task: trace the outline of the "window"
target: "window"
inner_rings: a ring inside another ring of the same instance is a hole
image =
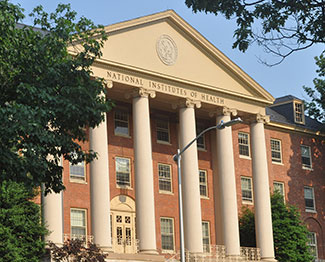
[[[115,127],[114,132],[115,135],[129,136],[129,116],[127,112],[119,110],[116,110],[114,116],[114,123]]]
[[[276,139],[271,139],[271,150],[272,158],[272,162],[281,163],[282,163],[281,145],[281,141]]]
[[[307,243],[310,249],[311,254],[315,257],[316,260],[318,256],[317,245],[317,240],[316,233],[314,232],[309,232],[308,235],[308,243]]]
[[[70,163],[69,166],[70,174],[70,178],[74,180],[81,181],[85,181],[85,164],[83,161],[79,163],[75,165],[74,165]]]
[[[117,157],[115,159],[116,177],[116,181],[117,185],[122,186],[126,186],[130,187],[131,186],[130,179],[130,159],[127,158]]]
[[[284,183],[280,182],[274,182],[273,184],[273,188],[274,190],[272,191],[279,193],[283,198],[283,200],[285,200],[284,185]]]
[[[245,177],[241,177],[241,182],[242,196],[242,200],[246,202],[253,202],[252,187],[252,182],[251,178]]]
[[[173,219],[171,218],[161,218],[160,222],[161,224],[161,235],[162,249],[165,250],[173,251],[174,249],[174,232]]]
[[[296,123],[302,123],[303,125],[304,121],[304,115],[303,104],[298,102],[295,102],[294,105],[294,118]]]
[[[169,135],[169,124],[168,120],[157,119],[156,121],[157,135],[157,140],[158,142],[162,142],[169,143],[170,142]]]
[[[200,195],[206,197],[208,196],[207,183],[207,172],[203,170],[199,170],[199,179],[200,191]]]
[[[202,221],[202,230],[203,246],[203,251],[206,252],[210,252],[210,235],[209,226],[209,222],[205,221]]]
[[[239,132],[238,135],[239,150],[239,154],[242,156],[246,156],[248,157],[250,156],[249,143],[249,135],[247,133],[243,133]]]
[[[159,190],[162,191],[168,192],[172,192],[172,188],[171,173],[171,167],[170,165],[162,164],[158,164],[159,185]]]
[[[304,187],[304,193],[305,205],[306,211],[315,211],[315,206],[314,195],[314,191],[312,187]]]
[[[197,148],[200,149],[204,150],[206,149],[205,144],[205,135],[200,136],[197,140]],[[198,135],[205,129],[203,125],[201,124],[197,124],[196,127],[196,134]]]
[[[75,238],[85,239],[86,237],[86,210],[80,209],[71,209],[70,211],[70,215],[71,233],[71,237],[72,239]]]
[[[308,146],[301,145],[301,151],[302,163],[302,167],[304,168],[311,169],[312,167],[311,156],[310,147]]]

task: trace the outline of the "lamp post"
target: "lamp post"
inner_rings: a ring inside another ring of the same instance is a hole
[[[179,207],[179,224],[180,240],[181,262],[185,262],[185,257],[184,238],[184,234],[183,213],[182,191],[181,169],[181,155],[196,141],[203,135],[207,132],[214,129],[223,129],[226,127],[232,126],[234,125],[242,122],[241,118],[237,118],[226,122],[221,121],[220,124],[207,128],[204,130],[185,146],[182,150],[178,149],[176,154],[173,156],[173,160],[178,163],[177,164],[178,176]]]

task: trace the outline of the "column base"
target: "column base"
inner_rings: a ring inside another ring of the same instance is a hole
[[[266,262],[278,262],[278,260],[277,260],[273,257],[269,258],[265,257],[267,258],[263,258],[262,256],[261,261]]]
[[[113,262],[120,261],[139,261],[143,262],[147,261],[158,262],[164,262],[165,260],[164,256],[156,254],[145,254],[141,253],[133,254],[124,254],[110,253],[106,259],[106,261],[115,261]]]
[[[155,249],[142,249],[144,250],[139,250],[139,253],[142,254],[148,254],[157,255],[158,253],[159,252]]]

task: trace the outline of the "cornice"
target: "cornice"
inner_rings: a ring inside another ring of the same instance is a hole
[[[325,138],[325,133],[324,133],[320,131],[315,131],[305,128],[303,128],[291,125],[270,121],[266,126],[267,127],[272,127],[278,129],[282,129],[293,132],[306,134],[314,136],[321,138]]]

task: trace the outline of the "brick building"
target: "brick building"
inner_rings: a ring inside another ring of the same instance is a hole
[[[172,156],[205,128],[240,117],[243,123],[207,133],[188,149],[182,157],[182,163],[185,247],[191,254],[210,253],[217,244],[221,251],[224,245],[227,257],[239,257],[243,251],[239,244],[238,217],[243,206],[255,206],[257,243],[262,261],[273,261],[274,257],[270,201],[270,192],[277,190],[283,194],[286,202],[298,206],[310,232],[310,245],[318,259],[325,259],[325,217],[324,134],[320,130],[322,125],[304,115],[303,101],[291,96],[275,99],[244,72],[173,11],[164,12],[105,27],[109,37],[103,49],[103,57],[94,64],[93,69],[95,76],[104,78],[107,85],[107,98],[114,100],[116,107],[106,115],[106,120],[97,128],[89,131],[89,141],[81,146],[86,150],[92,149],[99,153],[99,158],[89,165],[81,164],[73,166],[67,161],[63,161],[65,192],[56,195],[51,194],[43,198],[44,216],[51,234],[46,238],[60,244],[65,236],[91,236],[94,242],[106,250],[112,251],[110,259],[139,260],[162,260],[164,256],[173,258],[180,248],[179,233],[177,166]]]

